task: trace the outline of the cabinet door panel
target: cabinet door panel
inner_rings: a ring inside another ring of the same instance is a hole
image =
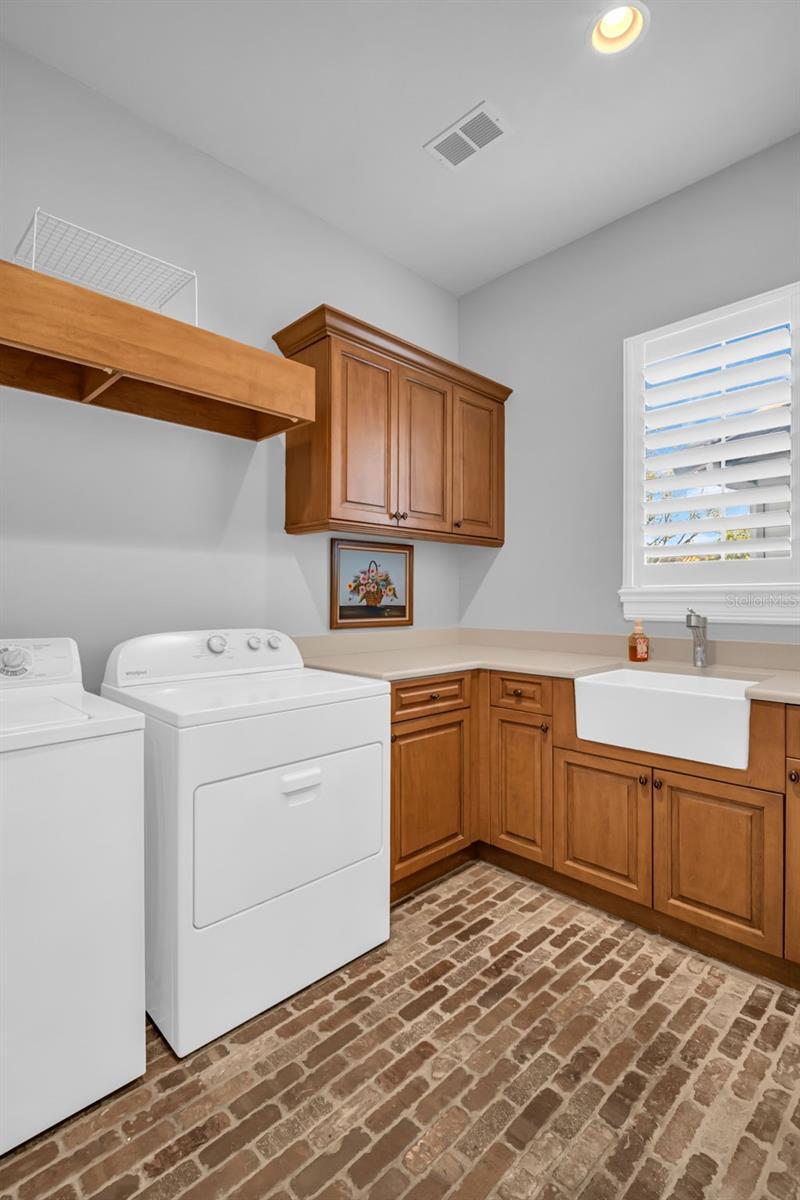
[[[490,713],[491,771],[491,844],[549,866],[553,864],[552,823],[552,752],[549,729],[542,730],[543,721],[524,713],[512,714],[492,709]]]
[[[657,770],[655,774],[654,835],[655,908],[689,923],[766,952],[781,955],[783,947],[783,797],[775,794]]]
[[[462,711],[402,723],[393,729],[392,754],[392,880],[401,879],[469,845],[470,777],[470,712]]]
[[[397,368],[390,360],[344,343],[334,342],[332,350],[331,491],[331,515],[335,518],[373,524],[392,524],[390,514],[396,510]]]
[[[652,808],[650,771],[632,764],[575,752],[556,750],[554,757],[554,869],[602,889],[649,906],[652,902]]]
[[[398,523],[404,528],[446,532],[450,531],[452,518],[452,386],[438,377],[419,371],[401,370],[400,382],[398,452],[398,511],[404,515]]]
[[[788,759],[787,764],[786,803],[786,922],[785,955],[788,959],[800,963],[800,759]]]
[[[456,388],[454,392],[453,507],[453,525],[458,534],[488,538],[501,538],[503,515],[503,411],[501,405],[464,389]]]

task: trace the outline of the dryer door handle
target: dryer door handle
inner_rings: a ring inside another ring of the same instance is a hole
[[[320,767],[315,767],[286,774],[281,779],[281,792],[285,795],[291,795],[295,793],[307,791],[320,785],[322,777],[322,771]]]

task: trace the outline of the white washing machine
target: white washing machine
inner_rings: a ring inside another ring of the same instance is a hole
[[[141,1075],[145,1068],[143,861],[143,716],[83,690],[77,646],[70,638],[0,641],[0,1152],[4,1152]]]
[[[389,685],[385,682],[307,669],[293,640],[274,631],[249,629],[153,635],[128,641],[112,651],[102,693],[145,713],[146,994],[148,1012],[178,1055],[183,1056],[374,947],[389,937]]]

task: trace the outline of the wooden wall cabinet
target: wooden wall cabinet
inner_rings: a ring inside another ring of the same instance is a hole
[[[504,402],[510,393],[508,388],[324,305],[273,335],[286,357],[315,368],[317,421],[313,427],[288,431],[286,442],[286,532],[299,533],[327,530],[366,532],[500,546],[504,536]]]
[[[492,707],[490,711],[490,843],[531,860],[550,866],[553,862],[553,820],[552,755],[549,720],[523,712],[513,713]]]
[[[601,889],[648,906],[652,903],[652,776],[650,771],[634,764],[571,751],[556,750],[554,756],[554,870]]]
[[[783,870],[784,858],[783,795],[657,770],[654,774],[654,908],[694,925],[774,955],[783,954]]]

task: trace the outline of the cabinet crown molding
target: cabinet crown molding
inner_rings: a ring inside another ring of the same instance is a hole
[[[340,337],[410,365],[442,376],[459,385],[502,403],[509,397],[512,389],[365,322],[358,318],[323,303],[274,334],[273,339],[285,356],[289,357],[326,336]]]

